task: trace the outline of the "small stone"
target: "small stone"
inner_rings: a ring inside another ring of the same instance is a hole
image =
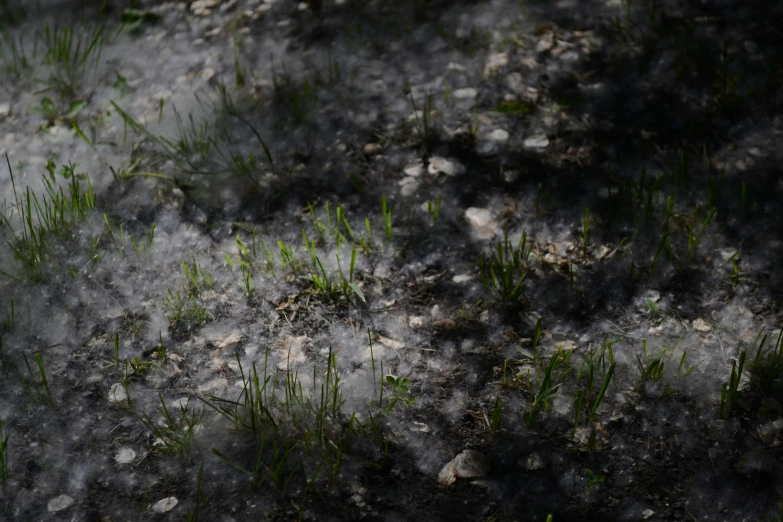
[[[539,150],[544,149],[548,147],[550,142],[546,136],[542,135],[535,135],[524,140],[523,144],[526,149],[530,149]]]
[[[465,218],[472,228],[478,239],[490,239],[497,233],[497,225],[492,219],[490,210],[485,208],[470,207],[465,212]]]
[[[373,343],[372,345],[368,345],[360,354],[360,362],[369,362],[372,360],[381,361],[395,359],[398,355],[396,351],[380,343]]]
[[[642,511],[642,518],[646,520],[652,517],[655,513],[654,511],[648,508]]]
[[[254,10],[254,19],[266,13],[271,10],[273,6],[272,3],[261,3],[261,4],[257,6]]]
[[[487,310],[483,310],[479,315],[479,319],[482,323],[487,324],[489,324],[489,311]]]
[[[453,319],[447,318],[444,318],[436,320],[431,324],[436,328],[448,331],[456,328],[456,323]]]
[[[721,257],[724,261],[728,261],[735,256],[738,252],[738,250],[734,248],[724,248],[726,249],[721,249],[719,252]]]
[[[407,176],[398,182],[401,187],[400,192],[403,197],[407,197],[415,194],[419,187],[420,183],[416,178]]]
[[[565,52],[573,46],[565,41],[558,40],[555,48],[551,50],[551,55],[555,57],[559,57]]]
[[[190,10],[195,14],[199,16],[206,16],[210,14],[210,9],[218,6],[218,0],[196,0],[190,4]]]
[[[473,227],[485,227],[491,224],[491,214],[490,210],[485,208],[469,207],[464,214],[466,218]]]
[[[115,455],[114,460],[119,464],[127,464],[133,461],[136,457],[136,453],[133,449],[127,448],[123,448]]]
[[[376,155],[381,153],[383,149],[381,145],[377,143],[369,143],[364,146],[364,153],[370,155]]]
[[[219,7],[219,11],[223,13],[227,12],[231,10],[236,7],[237,3],[237,0],[229,0],[223,4]]]
[[[128,396],[122,384],[123,383],[116,383],[111,386],[109,393],[109,402],[117,403],[123,402],[127,400]]]
[[[434,156],[430,158],[428,169],[428,172],[433,175],[440,173],[442,173],[448,176],[457,176],[464,173],[465,170],[463,166],[457,162],[440,156]]]
[[[409,318],[409,323],[408,323],[410,328],[415,329],[422,327],[424,323],[424,319],[420,316],[413,316]]]
[[[507,170],[503,172],[503,177],[505,182],[508,183],[513,183],[519,179],[520,173],[518,170]]]
[[[523,79],[521,74],[519,72],[515,72],[510,74],[506,78],[506,85],[510,91],[518,94],[522,92],[523,85],[522,83]]]
[[[413,431],[425,433],[429,433],[431,431],[428,425],[424,423],[413,421],[414,426],[416,427],[411,427],[410,430]]]
[[[459,284],[464,283],[473,279],[473,276],[470,274],[461,274],[453,277],[453,282]]]
[[[560,56],[560,59],[565,62],[571,63],[576,62],[578,61],[580,56],[578,52],[574,51],[567,51]]]
[[[0,103],[0,120],[2,120],[6,118],[10,115],[10,103],[6,102],[2,103]]]
[[[391,266],[386,262],[382,262],[374,268],[373,272],[373,276],[377,278],[382,279],[388,278],[391,274]]]
[[[300,364],[306,362],[306,356],[303,349],[305,341],[309,338],[305,335],[296,337],[288,335],[278,339],[275,343],[275,347],[282,352],[278,365],[279,369],[285,370],[294,366],[294,364]]]
[[[537,52],[542,53],[548,51],[553,47],[555,39],[554,40],[554,35],[552,32],[548,32],[543,35],[539,41],[537,42],[536,49]]]
[[[491,141],[498,142],[506,142],[509,138],[509,134],[507,130],[501,129],[496,129],[486,135],[486,139]]]
[[[198,386],[197,390],[201,393],[214,392],[212,391],[224,390],[228,386],[228,382],[226,378],[220,377]]]
[[[385,346],[391,348],[395,350],[404,349],[406,344],[404,342],[388,338],[379,335],[376,336],[376,340]]]
[[[235,345],[242,340],[242,335],[238,332],[234,332],[224,339],[218,344],[218,348],[222,349],[230,347]]]
[[[214,37],[218,35],[222,32],[222,27],[218,26],[215,27],[210,29],[206,31],[205,30],[204,37],[206,38],[210,38]],[[202,41],[199,43],[203,43],[203,38]]]
[[[478,91],[474,88],[469,87],[467,88],[461,88],[456,90],[452,92],[454,98],[462,100],[465,99],[473,99],[477,97]]]
[[[416,162],[416,163],[409,165],[404,168],[404,175],[411,177],[420,177],[424,170],[422,162]]]
[[[525,468],[530,471],[535,471],[539,470],[544,469],[545,465],[543,458],[537,453],[531,453],[528,457],[525,463]]]
[[[693,328],[698,331],[703,332],[709,332],[712,328],[707,322],[700,318],[696,318],[692,323]]]
[[[157,514],[161,514],[166,513],[172,510],[178,503],[178,499],[175,497],[167,497],[160,500],[151,506],[151,510]]]
[[[215,70],[209,67],[202,70],[201,75],[202,80],[207,81],[209,81],[215,74]]]
[[[614,196],[619,193],[619,187],[602,187],[598,192],[598,197],[602,199],[606,199],[610,197]]]
[[[521,62],[524,67],[531,70],[537,70],[539,66],[539,63],[534,58],[530,57],[525,57],[527,58],[523,58]],[[528,88],[528,92],[531,89],[533,88]]]
[[[484,72],[484,76],[489,76],[508,64],[508,55],[505,53],[497,53],[489,55],[489,56],[485,65]]]
[[[441,470],[438,476],[438,482],[442,485],[451,485],[459,478],[480,478],[486,476],[490,469],[490,462],[488,458],[478,451],[468,449],[463,451],[459,454]]]
[[[120,318],[125,316],[125,313],[123,309],[119,307],[114,307],[116,308],[111,308],[107,310],[103,313],[103,317],[107,319],[115,319]]]
[[[67,495],[63,494],[58,496],[54,498],[49,501],[47,507],[49,512],[57,512],[65,509],[69,507],[74,503],[74,499]]]

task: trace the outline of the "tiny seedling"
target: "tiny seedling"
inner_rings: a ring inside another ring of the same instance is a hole
[[[319,90],[320,86],[317,77],[306,78],[299,80],[294,78],[292,74],[288,72],[284,64],[278,72],[273,61],[271,68],[272,72],[273,92],[276,106],[282,111],[282,122],[300,126],[310,123],[312,117],[319,101]]]
[[[195,296],[191,292],[187,292],[184,298],[179,290],[173,291],[169,288],[168,295],[164,301],[164,307],[167,312],[166,317],[174,327],[189,329],[197,325],[202,325],[211,320],[212,317],[203,305],[200,304]]]
[[[81,132],[81,130],[76,122],[76,118],[81,111],[86,107],[86,103],[82,100],[72,100],[67,111],[61,110],[52,99],[48,97],[44,97],[38,106],[34,106],[29,109],[30,113],[40,114],[47,120],[42,128],[50,127],[59,121],[71,125],[77,132]],[[89,143],[89,141],[82,135],[83,139]]]
[[[668,239],[669,233],[668,231],[663,234],[660,240],[652,261],[650,272],[652,276],[656,274],[660,256],[663,250],[668,244]]]
[[[382,199],[382,206],[383,226],[387,242],[391,243],[393,231],[392,226],[393,215],[391,206],[387,206],[387,202],[385,196]]]
[[[15,35],[10,32],[0,29],[0,72],[3,72],[4,79],[8,80],[19,81],[32,66],[36,56],[28,56],[25,42],[22,33]],[[38,50],[34,47],[34,51]]]
[[[10,309],[6,310],[6,317],[4,321],[0,322],[0,326],[3,326],[7,332],[14,332],[16,324],[15,299],[11,299],[10,304]]]
[[[720,407],[719,411],[722,418],[727,419],[739,398],[739,387],[746,357],[746,353],[744,350],[740,353],[738,361],[732,360],[732,368],[730,378],[728,383],[723,383],[721,390],[721,394]],[[765,342],[762,341],[759,351]]]
[[[574,430],[578,426],[581,412],[582,411],[583,395],[583,389],[579,389],[577,395],[575,402],[575,411]]]
[[[763,339],[758,348],[751,369],[751,384],[762,393],[768,393],[774,389],[775,384],[783,374],[783,330],[781,330],[776,342],[766,354],[763,350],[766,338]]]
[[[501,400],[499,395],[497,397],[493,409],[490,428],[492,435],[495,435],[500,428],[502,420],[503,409]]]
[[[678,371],[680,375],[684,378],[686,378],[695,370],[698,365],[706,359],[703,359],[700,361],[687,367],[687,351],[683,351],[678,367]]]
[[[126,372],[129,367],[131,371],[130,374],[135,375],[140,378],[143,378],[148,371],[155,367],[154,363],[150,361],[146,361],[142,360],[141,356],[137,356],[133,359],[126,360]]]
[[[123,121],[125,136],[128,127],[134,132],[150,139],[161,151],[164,156],[174,164],[181,173],[189,175],[239,174],[257,182],[261,171],[255,155],[251,152],[246,156],[236,149],[237,137],[228,132],[228,123],[231,117],[241,122],[252,135],[251,139],[256,139],[270,167],[275,169],[271,153],[257,129],[242,114],[245,110],[235,105],[224,86],[219,88],[219,99],[208,108],[216,116],[215,121],[207,120],[199,123],[191,112],[185,121],[176,107],[172,108],[176,127],[176,136],[170,138],[153,133],[127,113],[115,101],[111,102],[114,112],[120,116]],[[170,177],[155,173],[134,173],[133,176],[149,176],[174,181]],[[204,104],[197,95],[199,103]]]
[[[8,442],[11,433],[4,432],[4,425],[2,420],[0,420],[0,479],[4,486],[7,482],[9,473]]]
[[[542,317],[539,316],[536,321],[532,342],[532,350],[535,355],[541,337],[542,329]]]
[[[146,253],[152,251],[152,246],[154,242],[154,237],[156,225],[154,222],[146,233],[143,240],[138,242],[134,236],[130,235],[132,247],[137,256],[140,257]]]
[[[159,23],[162,19],[161,15],[152,11],[143,10],[134,8],[125,8],[122,13],[121,20],[122,25],[129,33],[134,34],[140,33],[145,25],[154,25]]]
[[[126,358],[125,362],[124,369],[120,382],[120,383],[125,394],[126,398],[125,408],[129,411],[133,411],[133,404],[130,392],[130,375],[136,371],[130,367],[132,366]]]
[[[391,411],[398,401],[400,401],[407,406],[408,406],[414,402],[415,398],[410,397],[409,384],[410,386],[410,380],[404,377],[389,374],[385,376],[386,384],[392,388],[392,395],[389,399],[389,403],[385,411],[388,415]]]
[[[744,279],[741,274],[740,267],[741,256],[739,249],[729,258],[728,262],[732,264],[732,270],[729,276],[729,280],[732,284],[732,288],[736,289],[743,280]]]
[[[725,177],[726,169],[725,162],[723,168],[719,169],[713,165],[713,162],[712,158],[708,158],[708,201],[711,206],[716,207],[721,194]]]
[[[590,413],[590,418],[591,420],[595,418],[595,414],[603,399],[610,383],[612,376],[614,372],[616,363],[612,362],[605,376],[602,386],[599,391]]]
[[[162,338],[162,333],[163,332],[159,331],[159,342],[156,348],[156,357],[158,361],[165,361],[167,358],[167,350]]]
[[[617,32],[622,35],[628,35],[630,30],[633,26],[631,11],[631,6],[632,0],[620,0],[623,7],[623,15],[615,15],[613,18],[614,27]]]
[[[12,254],[33,281],[43,280],[42,266],[48,255],[51,241],[57,238],[65,238],[69,232],[95,208],[95,196],[87,174],[75,172],[78,164],[64,165],[58,170],[53,160],[49,160],[45,167],[47,173],[43,175],[45,193],[39,196],[28,187],[22,195],[17,192],[14,175],[7,154],[6,161],[9,169],[14,198],[10,214],[0,213],[0,223],[4,223],[10,230],[18,230],[17,223],[21,226],[21,230],[13,232],[9,244]],[[67,193],[58,182],[57,175],[67,180]],[[87,181],[87,190],[82,185],[82,179]],[[11,275],[3,269],[5,275]]]
[[[498,242],[496,250],[486,257],[482,254],[479,260],[479,266],[483,283],[486,288],[495,290],[502,302],[512,302],[518,300],[523,291],[523,283],[527,275],[527,261],[531,250],[527,246],[527,234],[524,233],[515,249],[508,238],[507,228],[502,242]]]
[[[187,522],[198,522],[199,516],[200,508],[202,504],[206,499],[202,492],[203,466],[203,461],[202,459],[197,477],[195,500],[195,504],[192,512],[188,512],[186,519]]]
[[[741,78],[734,65],[735,58],[729,51],[729,42],[724,39],[719,59],[719,66],[715,72],[715,78],[713,84],[714,100],[719,109],[726,110],[734,108],[743,96],[740,87],[740,82]]]
[[[181,262],[182,269],[187,281],[188,291],[197,296],[203,289],[210,289],[214,287],[215,283],[213,276],[208,270],[197,263],[194,259],[190,265],[185,261]]]
[[[585,208],[582,220],[582,240],[583,250],[586,256],[588,249],[590,233],[590,212],[589,208]]]
[[[526,427],[530,428],[534,423],[542,406],[547,408],[550,401],[560,386],[560,383],[554,384],[552,376],[555,369],[565,362],[565,354],[561,351],[557,351],[550,359],[546,368],[537,393],[530,411],[524,414],[524,419]]]
[[[427,201],[428,211],[429,216],[430,218],[432,228],[435,226],[438,220],[440,212],[441,204],[441,197],[438,197],[435,203],[431,201]]]
[[[52,90],[67,98],[74,98],[86,73],[91,69],[95,69],[100,62],[103,47],[108,38],[108,34],[103,26],[95,26],[90,28],[80,27],[78,30],[68,26],[60,26],[47,24],[42,35],[39,36],[40,44],[44,53],[43,64],[50,66],[49,78],[43,81],[46,90]]]
[[[253,278],[253,271],[244,264],[241,264],[242,278],[242,288],[247,298],[250,298],[255,287],[255,282]]]
[[[552,196],[549,190],[543,190],[543,186],[540,182],[537,187],[535,201],[535,216],[538,217],[543,213],[547,205],[549,205],[552,201]]]
[[[595,486],[601,485],[605,482],[606,478],[603,474],[596,473],[589,469],[584,469],[588,476],[587,485],[588,488]]]
[[[231,423],[234,429],[251,433],[258,444],[257,458],[249,467],[214,449],[214,453],[230,465],[249,475],[256,485],[268,479],[277,489],[281,489],[295,476],[301,476],[304,471],[304,459],[312,459],[313,467],[307,466],[310,476],[303,477],[308,487],[323,474],[333,478],[339,471],[344,448],[342,443],[351,433],[358,421],[352,416],[350,421],[344,422],[342,411],[343,401],[335,354],[330,350],[324,375],[314,365],[312,390],[306,390],[297,372],[288,366],[282,373],[278,368],[272,372],[269,357],[271,352],[267,351],[260,374],[255,360],[249,373],[245,373],[238,351],[236,355],[243,386],[238,398],[234,400],[213,396],[201,400]]]
[[[409,97],[413,110],[413,116],[414,126],[420,143],[426,144],[432,136],[433,132],[434,97],[432,93],[428,93],[425,98],[424,103],[420,111],[417,105],[412,92]]]
[[[150,417],[143,413],[139,416],[141,421],[157,439],[156,444],[162,451],[184,457],[188,456],[195,428],[201,421],[201,414],[187,411],[189,404],[179,406],[179,415],[172,415],[161,394],[159,393],[160,406],[157,411],[163,417],[160,422],[153,421]]]
[[[53,405],[54,401],[51,391],[49,382],[43,360],[40,353],[35,353],[35,361],[38,372],[34,372],[30,364],[26,354],[23,353],[22,356],[26,367],[28,371],[29,379],[27,378],[16,368],[17,375],[24,390],[36,402],[47,402]]]
[[[713,218],[717,211],[717,209],[713,209],[702,222],[699,231],[695,234],[691,227],[687,225],[686,229],[688,237],[687,240],[687,249],[694,258],[697,254],[701,239],[708,225]]]

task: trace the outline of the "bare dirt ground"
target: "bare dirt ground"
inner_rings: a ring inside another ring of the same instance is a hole
[[[509,1],[201,0],[190,2],[0,1],[0,236],[0,508],[3,520],[277,520],[694,521],[781,520],[783,357],[780,324],[781,191],[783,7],[769,2],[614,0]]]

